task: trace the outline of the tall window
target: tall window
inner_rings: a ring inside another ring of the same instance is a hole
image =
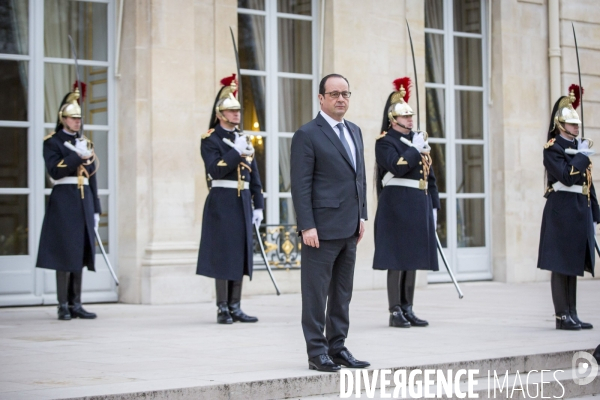
[[[481,279],[490,277],[488,218],[489,203],[487,119],[487,109],[484,105],[487,89],[483,71],[485,71],[484,10],[485,2],[481,0],[425,0],[426,86],[427,129],[432,145],[432,154],[442,205],[438,220],[438,232],[441,242],[451,256],[452,265],[463,279]]]
[[[266,199],[266,224],[295,224],[295,219],[290,186],[290,155],[291,139],[296,129],[313,118],[316,108],[317,78],[315,41],[317,0],[238,0],[238,38],[243,90],[244,130],[253,132],[253,141]]]
[[[79,77],[86,85],[86,98],[84,106],[85,135],[93,141],[101,163],[97,174],[100,198],[103,210],[100,225],[100,234],[107,247],[110,235],[109,216],[114,204],[112,170],[114,150],[112,104],[112,20],[114,0],[73,1],[69,0],[0,0],[0,105],[0,305],[55,303],[53,271],[35,269],[39,235],[52,183],[47,174],[42,154],[44,137],[55,130],[59,106],[65,94],[72,89],[77,77],[68,37],[72,35],[79,60]],[[101,267],[87,281],[84,291],[95,293],[86,295],[88,300],[116,300],[116,292],[107,271]],[[104,264],[99,255],[98,265]]]

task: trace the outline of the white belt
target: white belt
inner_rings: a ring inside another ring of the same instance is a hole
[[[401,186],[419,189],[420,190],[427,190],[427,182],[422,179],[418,180],[402,178],[395,178],[389,171],[382,180],[382,184],[385,188],[385,186]]]
[[[570,192],[580,194],[587,195],[587,186],[577,185],[567,186],[562,183],[558,181],[552,185],[553,189],[555,192],[562,191]]]
[[[238,183],[237,181],[227,180],[213,180],[211,184],[212,188],[216,187],[227,188],[238,189]],[[243,187],[243,189],[249,189],[249,184],[248,182],[244,182]]]
[[[74,176],[70,176],[68,177],[64,177],[55,181],[54,180],[54,185],[71,184],[79,184],[79,178]],[[83,185],[89,185],[89,181],[88,178],[84,177],[83,180]]]

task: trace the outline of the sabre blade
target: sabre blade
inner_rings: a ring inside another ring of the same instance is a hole
[[[242,86],[242,80],[239,56],[235,39],[233,31],[230,25],[230,31],[234,50],[236,61],[237,68],[238,84],[238,101],[241,105],[240,114],[240,120],[239,129],[243,132],[244,115],[243,114],[244,107],[243,106],[243,100],[242,93],[243,95]]]
[[[117,286],[119,285],[119,282],[117,277],[112,267],[102,243],[99,233],[97,229],[94,229],[96,239],[99,246],[102,254],[110,272]]]
[[[259,244],[265,265],[268,271],[269,275],[276,290],[277,295],[280,295],[280,291],[273,275],[270,267],[264,247],[260,236],[260,232],[258,226],[259,225],[253,224],[255,228],[255,233],[256,233]]]
[[[79,104],[80,104],[81,113],[82,119],[81,117],[81,122],[79,136],[82,137],[84,136],[84,120],[83,116],[84,114],[83,97],[83,93],[81,84],[81,80],[79,74],[78,60],[73,39],[72,39],[71,35],[68,35],[69,40],[72,53],[74,59],[76,76],[77,82],[80,98]]]
[[[579,86],[579,92],[581,120],[581,130],[582,138],[584,138],[584,123],[583,100],[583,93],[581,77],[580,63],[578,51],[578,47],[574,25],[572,22],[572,27],[574,39],[576,54],[578,72]]]
[[[416,65],[413,43],[410,29],[409,24],[406,18],[406,23],[408,32],[412,56],[413,68],[415,84],[415,88],[417,107],[417,131],[420,131],[420,105],[419,98],[418,81]]]

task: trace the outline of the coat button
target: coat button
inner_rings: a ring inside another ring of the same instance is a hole
[[[421,171],[420,169],[419,173],[423,173],[422,169]]]
[[[422,162],[420,160],[419,165],[422,165]]]

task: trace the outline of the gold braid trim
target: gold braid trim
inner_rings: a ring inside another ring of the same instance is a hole
[[[423,165],[423,179],[426,184],[428,182],[428,178],[430,171],[431,167],[433,163],[432,157],[428,154],[421,154],[421,157]],[[427,189],[425,189],[425,193],[427,194]]]
[[[78,178],[78,189],[80,190],[81,194],[81,198],[84,199],[84,178],[88,178],[89,180],[90,175],[86,169],[83,165],[79,165],[81,166],[78,166],[77,174]]]
[[[588,207],[592,206],[591,205],[591,192],[592,178],[592,174],[593,164],[590,159],[590,163],[587,168],[587,184],[588,188],[587,192],[588,202]]]

